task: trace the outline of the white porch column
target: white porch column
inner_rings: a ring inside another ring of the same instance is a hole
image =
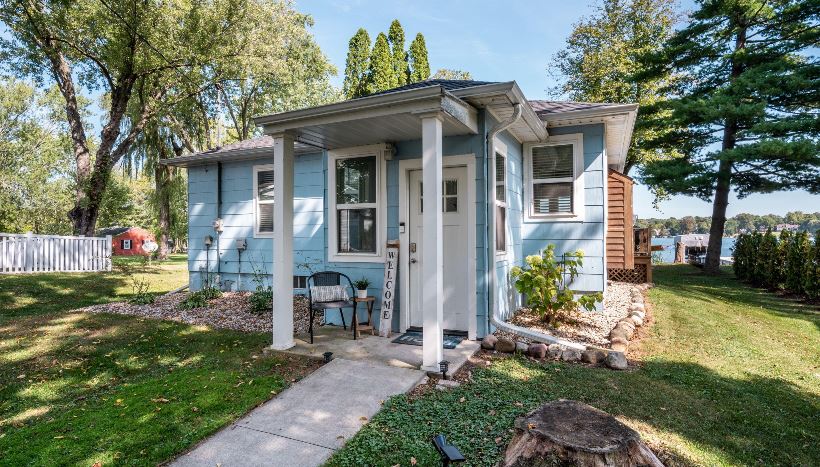
[[[293,282],[293,203],[294,169],[294,140],[290,134],[274,135],[274,177],[273,244],[273,283],[272,348],[278,350],[288,349],[294,346],[293,331],[293,296],[292,292]]]
[[[442,121],[439,115],[422,117],[423,221],[422,243],[423,311],[423,370],[438,371],[438,363],[443,359],[443,255],[442,176],[443,155],[442,150]]]

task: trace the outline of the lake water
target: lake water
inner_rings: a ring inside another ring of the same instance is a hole
[[[674,261],[675,253],[674,237],[652,237],[652,245],[661,245],[664,249],[659,252],[654,252],[660,254],[662,261],[670,263]],[[735,238],[725,237],[722,242],[721,256],[732,256],[732,249],[735,242]]]

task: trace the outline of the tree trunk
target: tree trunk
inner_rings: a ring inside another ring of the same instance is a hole
[[[731,187],[731,175],[732,165],[730,161],[722,160],[719,165],[717,177],[717,183],[713,205],[713,209],[709,240],[704,268],[705,272],[713,274],[719,273],[720,261],[720,256],[722,248],[722,241],[726,219],[726,213],[728,205],[728,200]]]
[[[610,415],[586,404],[574,401],[560,399],[543,405],[537,409],[515,420],[515,433],[499,465],[505,467],[539,467],[557,465],[570,465],[595,467],[610,466],[640,466],[663,467],[662,463],[641,440],[639,434]]]
[[[158,225],[160,234],[158,254],[158,259],[163,260],[167,260],[169,253],[168,244],[170,228],[170,197],[168,191],[167,185],[170,178],[169,167],[157,164],[155,171],[155,188],[158,199]]]
[[[720,255],[722,248],[722,240],[724,233],[729,194],[731,190],[732,162],[724,158],[720,160],[718,168],[711,226],[704,271],[711,274],[718,274],[720,269]],[[736,147],[739,126],[736,117],[727,117],[724,126],[722,146],[723,153]],[[747,27],[745,18],[735,19],[737,26],[737,33],[734,51],[736,53],[745,48]],[[744,68],[741,62],[731,58],[731,70],[730,83],[736,80],[743,72]]]

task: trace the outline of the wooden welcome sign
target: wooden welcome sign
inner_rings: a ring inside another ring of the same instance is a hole
[[[398,241],[392,241],[387,244],[384,278],[382,293],[381,307],[379,327],[379,335],[383,337],[389,337],[391,332],[393,311],[395,302],[395,291],[398,271],[399,249],[399,245]]]

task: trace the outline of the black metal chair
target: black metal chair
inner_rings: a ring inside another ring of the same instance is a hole
[[[339,309],[344,329],[347,329],[343,312],[343,308],[354,308],[354,314],[352,319],[356,319],[355,313],[356,307],[352,298],[355,294],[355,288],[349,277],[345,274],[333,271],[325,271],[315,273],[308,277],[307,282],[310,316],[309,331],[311,344],[313,344],[314,338],[314,320],[316,312],[320,312],[324,315],[327,309]],[[341,278],[345,279],[350,289],[348,300],[315,301],[311,291],[311,287],[330,286],[335,286],[344,285]]]

